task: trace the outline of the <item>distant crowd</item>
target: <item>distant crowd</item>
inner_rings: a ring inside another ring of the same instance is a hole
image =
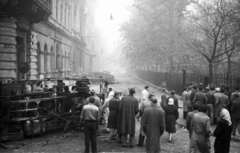
[[[103,115],[107,125],[107,130],[111,134],[104,140],[110,144],[114,139],[124,147],[134,147],[134,139],[136,124],[136,118],[141,124],[137,146],[142,147],[145,142],[146,152],[151,153],[160,152],[160,138],[164,131],[168,132],[168,140],[170,144],[173,139],[173,134],[176,133],[176,121],[179,117],[179,109],[178,98],[174,91],[171,91],[169,95],[165,88],[163,88],[163,94],[159,100],[152,91],[149,94],[149,86],[145,86],[144,90],[141,93],[141,98],[139,99],[135,98],[136,89],[133,87],[129,89],[129,93],[123,93],[110,89],[108,96],[102,104],[100,98],[96,95],[94,90],[90,90],[90,97],[86,99],[86,104],[83,108],[80,118],[80,125],[84,127],[85,141],[85,152],[90,152],[90,144],[91,146],[92,152],[97,152],[97,142],[98,128]],[[240,94],[239,87],[236,87],[234,92],[231,93],[223,87],[218,88],[218,87],[211,86],[204,88],[202,84],[186,87],[182,95],[183,105],[183,118],[186,119],[186,127],[189,132],[189,140],[190,138],[189,149],[189,153],[210,153],[211,146],[210,141],[210,136],[215,136],[216,138],[214,144],[215,153],[229,153],[230,148],[231,134],[235,136],[237,126],[240,120]],[[211,132],[211,124],[217,124],[216,129]]]

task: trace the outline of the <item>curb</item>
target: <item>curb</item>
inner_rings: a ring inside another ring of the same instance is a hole
[[[149,83],[149,82],[142,79],[132,74],[128,73],[126,73],[133,77],[143,82],[156,89],[160,91],[161,92],[162,92],[161,89],[163,89],[159,86],[153,85],[155,84]],[[182,128],[186,128],[186,125],[178,122],[175,123]],[[178,100],[181,100],[181,96],[180,96],[176,94],[174,95],[176,95]]]
[[[126,73],[133,77],[145,83],[158,90],[160,90],[161,93],[162,91],[161,92],[162,88],[161,86],[157,86],[153,84],[138,77],[132,74],[128,73]],[[178,100],[181,100],[181,96],[177,94],[175,94]]]
[[[157,86],[142,79],[132,74],[128,73],[129,75],[147,84],[156,89],[160,90],[163,89],[159,86]]]

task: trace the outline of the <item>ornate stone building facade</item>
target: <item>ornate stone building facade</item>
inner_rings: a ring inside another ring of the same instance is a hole
[[[62,78],[90,71],[92,70],[92,61],[95,56],[94,43],[94,23],[96,4],[96,0],[26,0],[2,0],[0,3],[0,79],[9,79],[13,78],[18,79]],[[21,73],[19,64],[25,62],[29,65],[30,69],[27,73]],[[91,9],[87,4],[91,1]]]

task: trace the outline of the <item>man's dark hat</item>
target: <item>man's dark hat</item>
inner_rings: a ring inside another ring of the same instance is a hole
[[[90,94],[95,94],[95,92],[93,88],[91,91],[90,89]]]

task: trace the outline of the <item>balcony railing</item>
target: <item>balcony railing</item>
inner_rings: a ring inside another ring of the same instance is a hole
[[[49,8],[50,8],[50,6],[51,0],[39,0],[39,1]]]
[[[20,17],[20,16],[27,19],[31,23],[37,23],[43,20],[44,20],[51,15],[52,0],[0,0],[0,12],[6,14],[8,14],[15,17]]]
[[[42,7],[43,7],[48,10],[45,10],[51,12],[52,6],[52,0],[34,0],[36,3]]]

